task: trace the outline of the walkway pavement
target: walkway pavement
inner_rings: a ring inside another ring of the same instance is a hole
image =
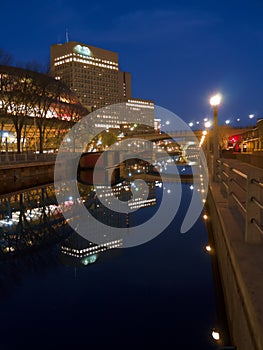
[[[220,191],[219,183],[211,182],[210,186],[210,190],[217,209],[218,215],[220,219],[224,237],[222,237],[228,252],[230,262],[235,273],[236,282],[238,286],[238,292],[244,304],[244,308],[246,315],[249,331],[254,337],[255,349],[259,350],[263,350],[263,242],[258,244],[250,244],[245,241],[245,220],[237,209],[229,209],[227,200]],[[248,164],[238,162],[237,160],[228,160],[236,169],[238,164],[238,167],[242,172],[247,173],[248,168]],[[223,274],[228,272],[223,270]],[[234,299],[231,303],[235,303]],[[263,176],[263,168],[262,173]]]

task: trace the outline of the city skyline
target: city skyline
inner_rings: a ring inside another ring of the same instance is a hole
[[[120,69],[131,72],[132,76],[133,95],[148,99],[154,100],[155,104],[171,110],[187,122],[198,121],[212,116],[209,98],[214,92],[222,92],[223,100],[219,113],[219,123],[224,124],[225,120],[230,120],[231,125],[240,117],[240,124],[255,126],[257,117],[262,117],[263,107],[261,96],[262,82],[260,78],[262,74],[262,32],[260,23],[263,7],[260,1],[246,2],[225,1],[215,4],[204,0],[196,4],[193,0],[187,3],[166,1],[159,3],[152,1],[150,7],[147,2],[133,3],[133,7],[124,6],[120,7],[118,3],[108,4],[103,1],[93,5],[80,2],[74,4],[59,1],[42,3],[35,7],[26,1],[22,4],[15,2],[11,4],[3,3],[1,29],[3,34],[0,48],[13,55],[13,64],[36,61],[46,65],[49,61],[49,49],[51,45],[66,42],[67,38],[71,41],[86,42],[93,46],[118,52],[121,64]],[[10,13],[15,5],[16,9],[13,13],[12,20],[5,14]],[[46,19],[39,24],[39,16]],[[249,114],[254,114],[256,118],[250,119]]]

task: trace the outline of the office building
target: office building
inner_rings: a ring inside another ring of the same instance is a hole
[[[131,97],[131,78],[130,73],[124,72],[119,70],[118,53],[103,49],[71,41],[64,44],[56,44],[51,46],[50,53],[50,63],[52,76],[68,85],[71,89],[79,98],[82,104],[91,111],[98,109],[104,106],[124,101]]]
[[[51,46],[50,51],[50,64],[52,76],[68,85],[73,92],[77,95],[83,105],[91,112],[98,109],[104,108],[98,115],[94,116],[94,122],[96,127],[108,128],[120,128],[119,124],[128,123],[130,121],[150,123],[153,127],[154,113],[154,101],[135,98],[132,97],[131,88],[131,77],[130,73],[124,72],[119,69],[118,53],[73,41],[62,44],[56,44]],[[119,114],[119,111],[109,109],[106,107],[123,101],[126,104],[124,113]]]

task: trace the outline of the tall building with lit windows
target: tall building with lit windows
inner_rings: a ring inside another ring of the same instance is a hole
[[[75,93],[79,98],[82,104],[91,111],[112,104],[126,101],[131,98],[131,77],[130,73],[124,72],[119,70],[118,53],[73,41],[62,44],[56,44],[51,46],[50,51],[50,64],[52,76],[68,85]]]
[[[73,92],[77,95],[81,102],[90,112],[98,109],[102,109],[99,114],[95,116],[95,126],[106,128],[120,128],[120,124],[128,123],[131,119],[136,121],[154,126],[154,101],[132,97],[131,88],[131,74],[123,71],[119,70],[118,53],[73,41],[62,44],[56,44],[51,46],[50,51],[50,64],[52,76],[68,85]],[[111,111],[106,107],[121,102],[125,102],[126,115],[119,115],[117,112]],[[133,117],[128,118],[131,114]]]

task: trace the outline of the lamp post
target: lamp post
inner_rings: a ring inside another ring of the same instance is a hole
[[[218,127],[218,106],[220,105],[221,101],[221,96],[220,94],[216,94],[210,98],[210,104],[213,108],[213,178],[215,182],[217,181],[216,172],[216,164],[217,160],[219,157],[219,146]]]

